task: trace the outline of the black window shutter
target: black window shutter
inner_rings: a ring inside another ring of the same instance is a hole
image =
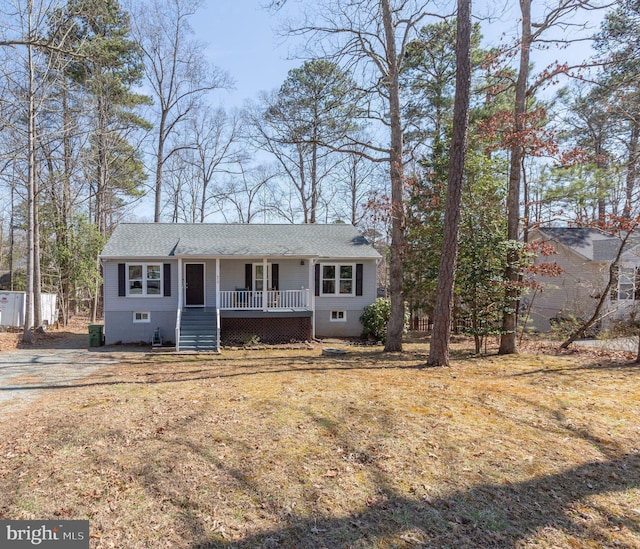
[[[359,263],[356,266],[356,281],[355,285],[356,291],[356,296],[363,296],[363,264]]]
[[[635,270],[634,299],[635,300],[640,300],[640,268],[636,267]]]
[[[123,263],[118,263],[118,296],[126,296],[126,265]]]
[[[320,294],[320,281],[321,283],[320,276],[320,268],[321,268],[320,264],[316,264],[315,267],[315,296],[319,296]]]
[[[279,264],[275,263],[273,264],[272,265],[272,279],[271,284],[273,289],[277,291],[278,289],[279,291]]]
[[[163,266],[163,276],[164,296],[171,296],[171,264],[165,263]]]
[[[253,265],[250,263],[246,264],[245,265],[245,288],[250,291],[254,288],[252,286],[253,270]]]

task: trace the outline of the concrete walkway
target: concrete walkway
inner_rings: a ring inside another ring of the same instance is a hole
[[[145,348],[127,348],[87,348],[87,336],[83,334],[75,334],[54,342],[49,346],[0,352],[0,420],[4,416],[6,411],[37,396],[44,391],[77,384],[90,375],[105,367],[116,364],[128,356],[135,355],[149,350]]]
[[[574,346],[592,348],[607,350],[637,353],[638,349],[638,337],[624,337],[626,338],[604,339],[601,340],[597,339],[579,340],[574,342]]]

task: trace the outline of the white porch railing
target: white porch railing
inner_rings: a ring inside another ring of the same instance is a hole
[[[245,290],[219,291],[219,309],[226,310],[234,310],[295,309],[301,309],[310,307],[309,290],[304,289],[302,290],[282,290],[252,291]]]

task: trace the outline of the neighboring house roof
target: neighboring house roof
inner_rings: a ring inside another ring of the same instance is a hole
[[[366,258],[377,259],[381,256],[358,231],[355,227],[345,224],[322,225],[318,224],[292,225],[260,224],[174,224],[152,223],[123,223],[118,225],[101,254],[102,259],[115,258],[202,256],[229,257],[237,256],[250,257],[277,256],[310,257],[341,259]]]
[[[572,227],[568,228],[554,227],[543,227],[538,229],[542,236],[558,242],[591,261],[610,261],[614,260],[620,245],[620,239],[593,228]]]

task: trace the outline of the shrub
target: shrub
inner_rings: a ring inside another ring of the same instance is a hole
[[[375,302],[367,306],[360,317],[360,321],[364,328],[363,333],[363,337],[372,337],[379,341],[386,342],[387,327],[391,311],[390,300],[378,297]],[[406,332],[408,320],[408,311],[405,309],[405,319],[404,328]]]

